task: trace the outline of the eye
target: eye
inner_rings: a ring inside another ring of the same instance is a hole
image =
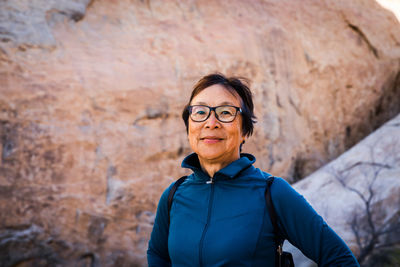
[[[223,110],[223,112],[222,110],[220,114],[223,115],[233,115],[231,111],[227,110]]]
[[[235,109],[231,107],[227,106],[221,106],[218,111],[218,114],[221,116],[233,116],[235,113]]]
[[[203,116],[208,114],[207,108],[202,106],[193,106],[191,112],[192,115],[197,116]]]

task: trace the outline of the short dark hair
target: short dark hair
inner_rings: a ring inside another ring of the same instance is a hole
[[[182,118],[185,124],[187,132],[188,132],[189,107],[191,102],[195,96],[205,89],[213,85],[218,84],[223,86],[230,91],[235,92],[239,95],[241,99],[242,117],[242,131],[245,136],[251,136],[253,132],[254,124],[256,121],[256,117],[254,114],[254,107],[252,97],[252,93],[248,85],[248,79],[241,77],[227,77],[222,74],[218,73],[214,73],[203,77],[197,82],[192,91],[191,96],[188,103],[184,108],[182,114]]]

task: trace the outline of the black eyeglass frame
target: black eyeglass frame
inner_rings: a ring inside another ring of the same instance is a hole
[[[188,110],[190,119],[195,122],[203,122],[207,120],[210,116],[212,111],[214,111],[215,116],[217,120],[223,123],[230,123],[234,121],[236,119],[238,112],[241,113],[243,112],[241,108],[239,107],[234,106],[230,105],[223,105],[212,107],[205,105],[190,105],[192,106],[188,106]],[[235,113],[232,120],[228,121],[221,121],[216,111],[217,108],[221,108],[219,107],[231,107],[235,108],[236,112]],[[209,112],[207,116],[204,120],[194,120],[191,115],[192,115],[192,108],[197,106],[206,107],[209,109]]]

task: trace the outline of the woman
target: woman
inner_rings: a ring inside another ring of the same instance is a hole
[[[255,157],[249,154],[241,153],[241,146],[252,133],[255,120],[251,90],[239,79],[226,77],[220,74],[212,74],[202,78],[195,86],[188,104],[184,109],[182,116],[186,126],[190,145],[194,153],[183,159],[182,168],[190,168],[193,172],[178,188],[174,195],[169,218],[168,207],[168,197],[171,186],[161,196],[147,254],[149,266],[274,266],[276,248],[274,241],[274,233],[264,194],[266,186],[266,180],[270,175],[254,167]],[[271,194],[279,222],[279,229],[289,241],[320,266],[359,266],[353,255],[345,244],[301,196],[284,179],[276,178],[271,188]]]

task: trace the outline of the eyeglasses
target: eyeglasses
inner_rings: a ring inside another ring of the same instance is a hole
[[[201,122],[206,121],[209,117],[211,113],[211,111],[214,111],[215,116],[220,122],[227,123],[231,122],[235,119],[238,112],[242,114],[242,109],[238,107],[229,105],[223,105],[214,107],[210,107],[205,105],[193,105],[188,107],[189,115],[190,113],[190,118],[195,122]]]

